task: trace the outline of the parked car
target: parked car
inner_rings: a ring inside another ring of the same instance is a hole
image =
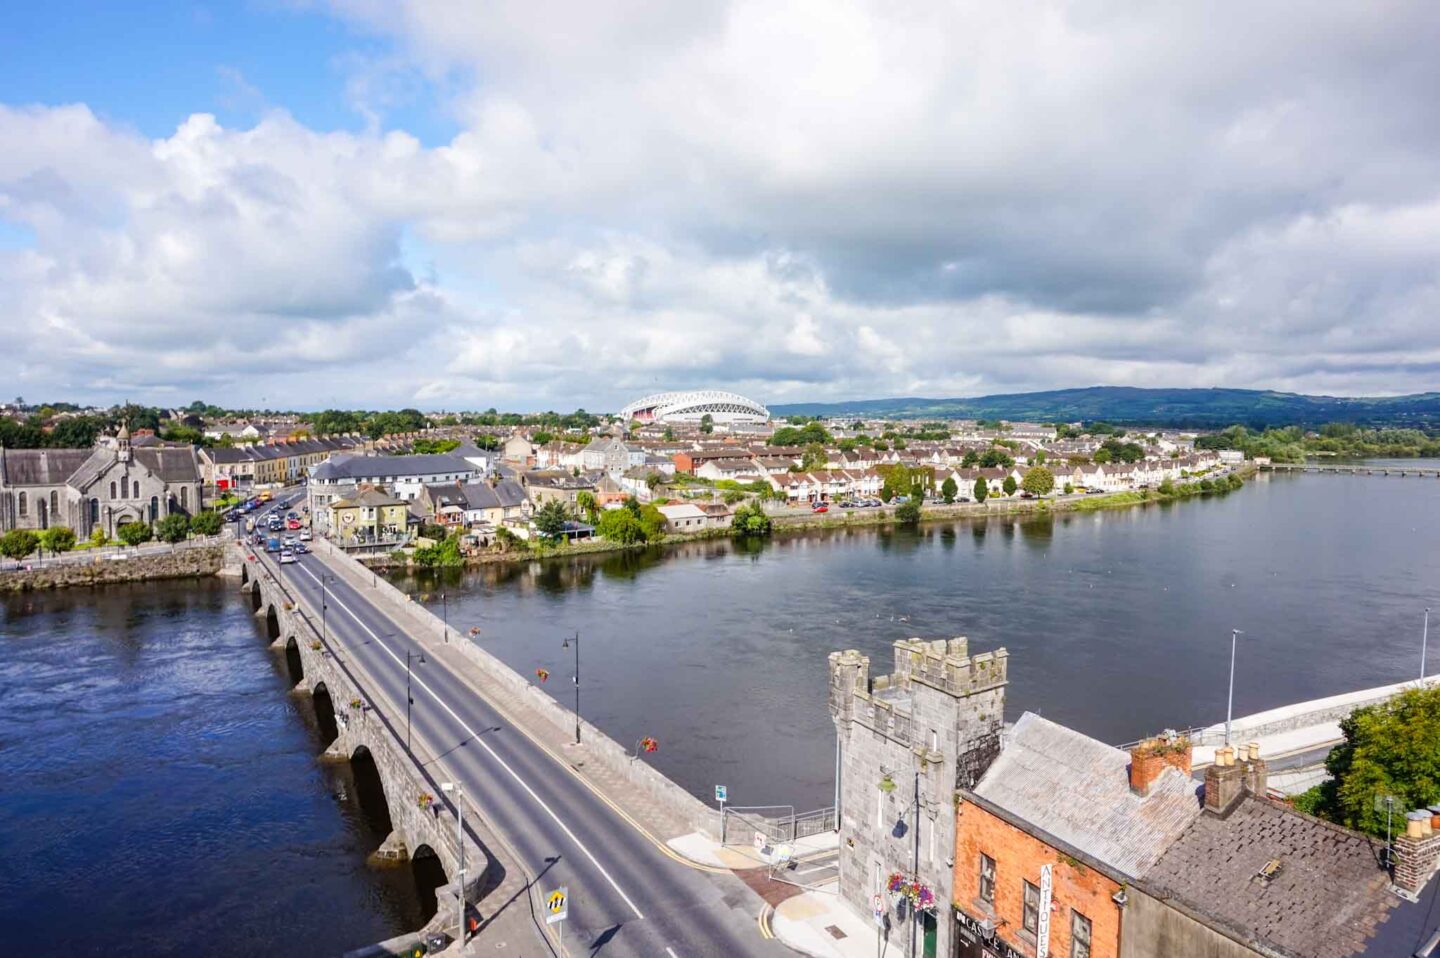
[[[812,513],[824,513],[828,512],[828,504],[821,502],[822,503],[817,503],[812,506]]]

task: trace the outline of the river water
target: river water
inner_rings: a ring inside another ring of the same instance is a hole
[[[1230,628],[1243,628],[1235,693],[1237,714],[1417,675],[1422,609],[1440,605],[1440,480],[1305,475],[1264,477],[1227,496],[1092,514],[818,533],[744,545],[723,541],[398,580],[415,593],[445,592],[449,619],[526,676],[548,668],[545,689],[570,705],[572,660],[561,639],[580,633],[585,715],[624,743],[654,735],[661,747],[649,759],[700,797],[726,783],[732,804],[824,805],[832,798],[833,733],[826,706],[826,653],[851,646],[872,655],[876,675],[889,670],[891,640],[968,634],[976,651],[1006,646],[1010,653],[1009,718],[1028,708],[1112,742],[1224,718]],[[0,934],[10,951],[112,956],[329,954],[420,926],[424,909],[409,871],[375,871],[364,860],[382,838],[359,811],[348,770],[316,762],[320,744],[307,696],[296,695],[231,583],[208,581],[68,591],[6,598],[0,650]]]
[[[7,598],[0,638],[0,934],[7,954],[252,956],[263,954],[335,954],[421,925],[421,908],[409,870],[376,871],[364,862],[380,841],[357,806],[348,769],[316,762],[321,747],[307,696],[295,695],[231,582],[211,580],[60,591]]]
[[[968,635],[973,652],[1005,646],[1010,654],[1007,718],[1031,709],[1108,742],[1130,741],[1165,728],[1208,724],[1224,718],[1232,627],[1244,630],[1236,658],[1235,715],[1418,676],[1423,608],[1440,605],[1440,479],[1326,475],[1263,475],[1232,494],[1146,507],[1022,520],[999,519],[891,530],[870,528],[781,538],[748,547],[725,541],[396,580],[414,593],[446,592],[449,621],[459,628],[481,627],[477,641],[526,676],[547,668],[546,690],[571,705],[573,661],[561,640],[580,632],[583,714],[625,744],[653,735],[661,747],[646,759],[707,801],[715,784],[726,784],[733,804],[817,807],[832,800],[834,737],[827,707],[827,652],[854,647],[872,656],[872,675],[891,671],[893,639]]]

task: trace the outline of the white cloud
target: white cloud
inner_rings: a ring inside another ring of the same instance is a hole
[[[24,391],[86,396],[168,386],[249,401],[307,381],[295,404],[413,402],[453,405],[619,406],[635,389],[724,384],[769,400],[914,393],[943,394],[1112,382],[1147,385],[1256,385],[1350,393],[1431,388],[1440,360],[1436,257],[1440,228],[1440,118],[1425,91],[1440,87],[1440,21],[1426,2],[1175,6],[1109,0],[922,3],[745,0],[676,4],[334,2],[337,14],[398,41],[395,54],[351,60],[347,95],[372,121],[365,135],[316,132],[275,111],[248,129],[225,129],[198,113],[167,138],[150,142],[79,107],[0,107],[0,219],[31,230],[32,247],[0,250],[0,308],[15,324]],[[383,125],[387,108],[430,89],[413,77],[442,78],[463,132],[437,148]]]

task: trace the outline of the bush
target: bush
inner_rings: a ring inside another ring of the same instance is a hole
[[[1002,484],[1002,488],[1007,496],[1013,496],[1019,486],[1017,484],[1013,476],[1007,476]]]
[[[948,476],[941,485],[941,493],[945,503],[949,504],[954,502],[958,492],[958,487],[953,476]]]
[[[64,526],[53,526],[43,531],[40,535],[40,545],[50,552],[59,554],[69,552],[76,546],[76,536],[73,530]]]
[[[156,537],[167,543],[177,543],[187,538],[190,531],[190,518],[182,513],[173,513],[161,519],[156,525],[155,530]]]
[[[89,537],[89,541],[93,547],[98,547],[103,546],[108,542],[108,537],[103,528],[98,524],[93,528]]]
[[[921,502],[916,498],[912,497],[895,509],[895,516],[898,521],[905,524],[917,524],[921,517]]]
[[[738,536],[762,536],[770,534],[772,527],[772,521],[757,502],[737,508],[732,518],[732,533]]]
[[[39,542],[39,538],[34,532],[24,529],[14,529],[0,536],[0,553],[11,559],[20,560],[34,552]]]
[[[141,522],[122,523],[116,530],[118,538],[127,545],[134,547],[150,541],[152,537],[152,530],[148,524]]]
[[[603,510],[596,527],[598,534],[608,541],[624,545],[636,544],[645,541],[645,532],[637,515],[628,508]]]
[[[1167,477],[1157,486],[1157,492],[1163,496],[1173,496],[1176,490],[1172,481]]]
[[[1072,483],[1066,482],[1063,487],[1063,491],[1065,495],[1070,495],[1074,493],[1074,487]]]
[[[1214,488],[1214,483],[1208,478],[1206,478],[1199,481],[1199,488],[1202,493],[1208,493],[1212,492]]]
[[[223,526],[223,520],[220,514],[214,511],[203,511],[195,515],[190,521],[190,530],[199,535],[209,536],[218,534]]]
[[[451,537],[432,545],[415,548],[413,559],[416,564],[423,567],[437,567],[458,566],[463,564],[463,557],[460,551],[458,537]]]
[[[987,499],[989,494],[988,485],[986,481],[983,477],[979,477],[975,481],[973,489],[973,496],[976,502],[982,503]]]

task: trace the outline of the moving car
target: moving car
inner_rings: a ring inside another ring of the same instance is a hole
[[[279,560],[280,564],[291,564],[297,561],[295,554],[288,549],[281,552]]]

